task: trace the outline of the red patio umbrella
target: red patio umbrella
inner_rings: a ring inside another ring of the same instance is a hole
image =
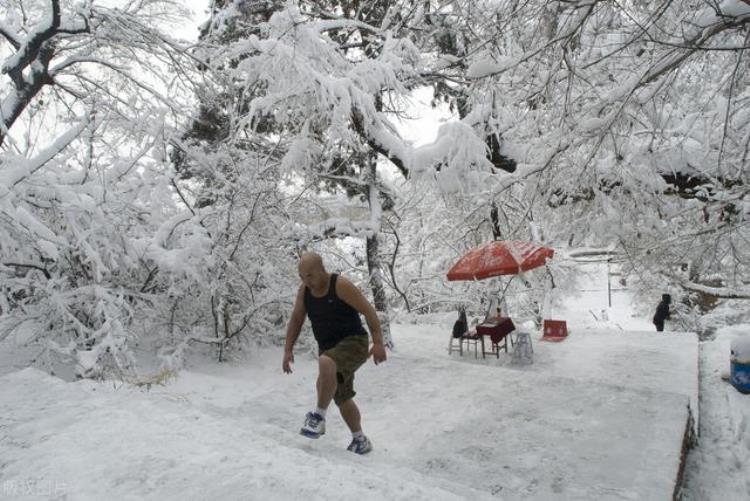
[[[467,251],[452,267],[447,274],[448,281],[465,280],[479,280],[501,275],[513,275],[536,268],[545,264],[546,260],[552,258],[554,253],[553,249],[528,242],[520,241],[493,241]]]

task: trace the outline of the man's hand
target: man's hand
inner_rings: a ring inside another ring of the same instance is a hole
[[[376,365],[382,362],[386,361],[387,358],[385,348],[383,343],[374,343],[371,348],[369,353],[373,358],[373,360]]]
[[[292,351],[287,351],[285,350],[283,359],[282,368],[284,373],[289,374],[293,373],[291,366],[294,362],[294,356]]]

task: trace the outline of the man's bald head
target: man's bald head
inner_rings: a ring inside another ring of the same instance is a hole
[[[319,254],[312,252],[306,252],[300,257],[298,267],[299,275],[304,284],[316,294],[323,293],[327,290],[329,278],[328,274],[325,269],[322,258]]]
[[[325,271],[323,261],[320,255],[314,252],[305,252],[300,256],[298,267],[300,271],[304,270],[308,271],[314,271],[321,270]]]

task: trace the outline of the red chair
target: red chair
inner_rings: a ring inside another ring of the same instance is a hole
[[[543,336],[541,339],[545,341],[560,342],[566,338],[568,334],[566,321],[562,320],[544,320],[543,325]]]

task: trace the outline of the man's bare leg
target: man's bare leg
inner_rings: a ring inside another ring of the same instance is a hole
[[[341,404],[339,406],[340,413],[352,433],[359,432],[361,431],[361,415],[359,409],[352,398]]]
[[[336,372],[336,364],[333,359],[325,355],[319,356],[319,375],[317,381],[317,386],[318,400],[317,404],[319,409],[327,409],[335,393],[337,387]]]
[[[337,389],[336,368],[336,364],[334,360],[327,356],[323,355],[319,357],[319,372],[316,384],[317,392],[317,409],[311,412],[307,413],[304,424],[300,431],[301,434],[310,438],[318,438],[325,433],[325,418],[327,409]]]
[[[350,399],[339,405],[340,412],[347,425],[352,433],[352,441],[347,449],[352,452],[359,454],[368,454],[372,449],[372,445],[368,438],[362,433],[361,424],[361,415],[359,410],[353,399]]]

